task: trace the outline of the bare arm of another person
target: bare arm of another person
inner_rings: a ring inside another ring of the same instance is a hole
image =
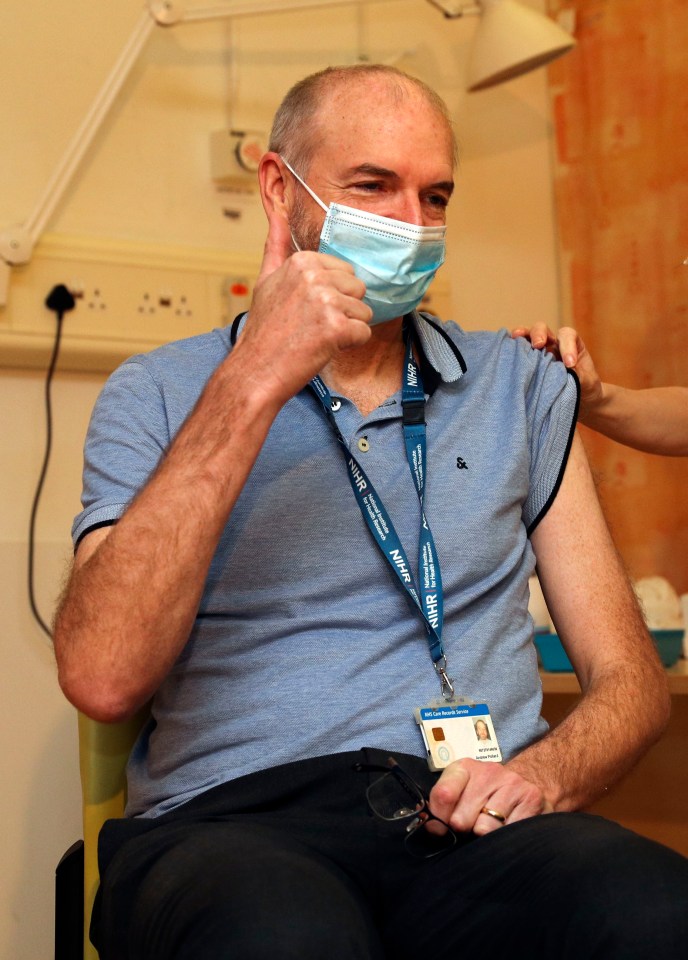
[[[269,231],[261,272],[248,322],[235,348],[212,375],[196,405],[150,479],[115,526],[93,531],[83,539],[54,625],[54,643],[60,683],[68,699],[85,713],[98,720],[117,721],[131,715],[150,698],[177,658],[190,634],[209,566],[224,527],[279,409],[339,351],[367,342],[371,309],[360,300],[366,290],[349,265],[329,256],[308,252],[291,255],[291,238],[285,218],[268,209]]]
[[[511,336],[524,336],[537,348],[553,353],[578,375],[581,385],[580,422],[622,444],[650,453],[672,456],[688,456],[688,387],[675,386],[640,389],[631,389],[603,382],[583,341],[573,328],[562,327],[556,335],[544,324],[538,324],[530,328],[516,328]]]
[[[660,736],[669,716],[670,703],[666,676],[647,631],[627,577],[607,529],[580,440],[575,438],[561,487],[552,505],[532,535],[540,580],[552,617],[574,666],[582,688],[582,697],[573,711],[556,729],[503,765],[466,760],[451,764],[432,790],[432,812],[456,828],[483,834],[501,826],[495,819],[479,813],[483,805],[500,812],[511,822],[544,812],[577,810],[589,804],[631,769],[646,750]]]

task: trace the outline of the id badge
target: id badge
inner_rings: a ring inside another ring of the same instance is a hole
[[[426,749],[429,768],[434,772],[439,772],[456,760],[468,758],[477,760],[501,762],[502,756],[487,704],[470,701],[464,698],[455,698],[452,702],[438,701],[414,711]]]

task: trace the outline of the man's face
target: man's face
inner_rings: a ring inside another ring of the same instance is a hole
[[[335,88],[322,106],[318,118],[319,142],[307,172],[297,171],[326,205],[333,202],[365,210],[386,217],[422,226],[437,226],[445,223],[446,209],[453,188],[451,136],[444,119],[412,85],[402,98],[394,97],[387,78],[367,77]],[[325,212],[291,176],[290,226],[300,249],[317,250]]]

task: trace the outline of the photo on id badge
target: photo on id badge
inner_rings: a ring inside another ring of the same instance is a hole
[[[415,715],[424,743],[430,769],[436,772],[443,769],[455,760],[469,758],[488,761],[501,762],[502,757],[487,703],[462,703],[453,704],[434,704],[416,709]]]

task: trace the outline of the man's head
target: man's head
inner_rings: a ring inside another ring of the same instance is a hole
[[[285,167],[282,156],[326,204],[336,202],[418,225],[433,226],[444,222],[444,211],[450,195],[457,150],[447,110],[442,100],[425,84],[394,68],[381,65],[360,65],[326,69],[299,82],[286,95],[276,114],[265,161],[272,166],[271,173],[261,180],[266,208],[286,218],[301,249],[317,249],[324,213]]]

